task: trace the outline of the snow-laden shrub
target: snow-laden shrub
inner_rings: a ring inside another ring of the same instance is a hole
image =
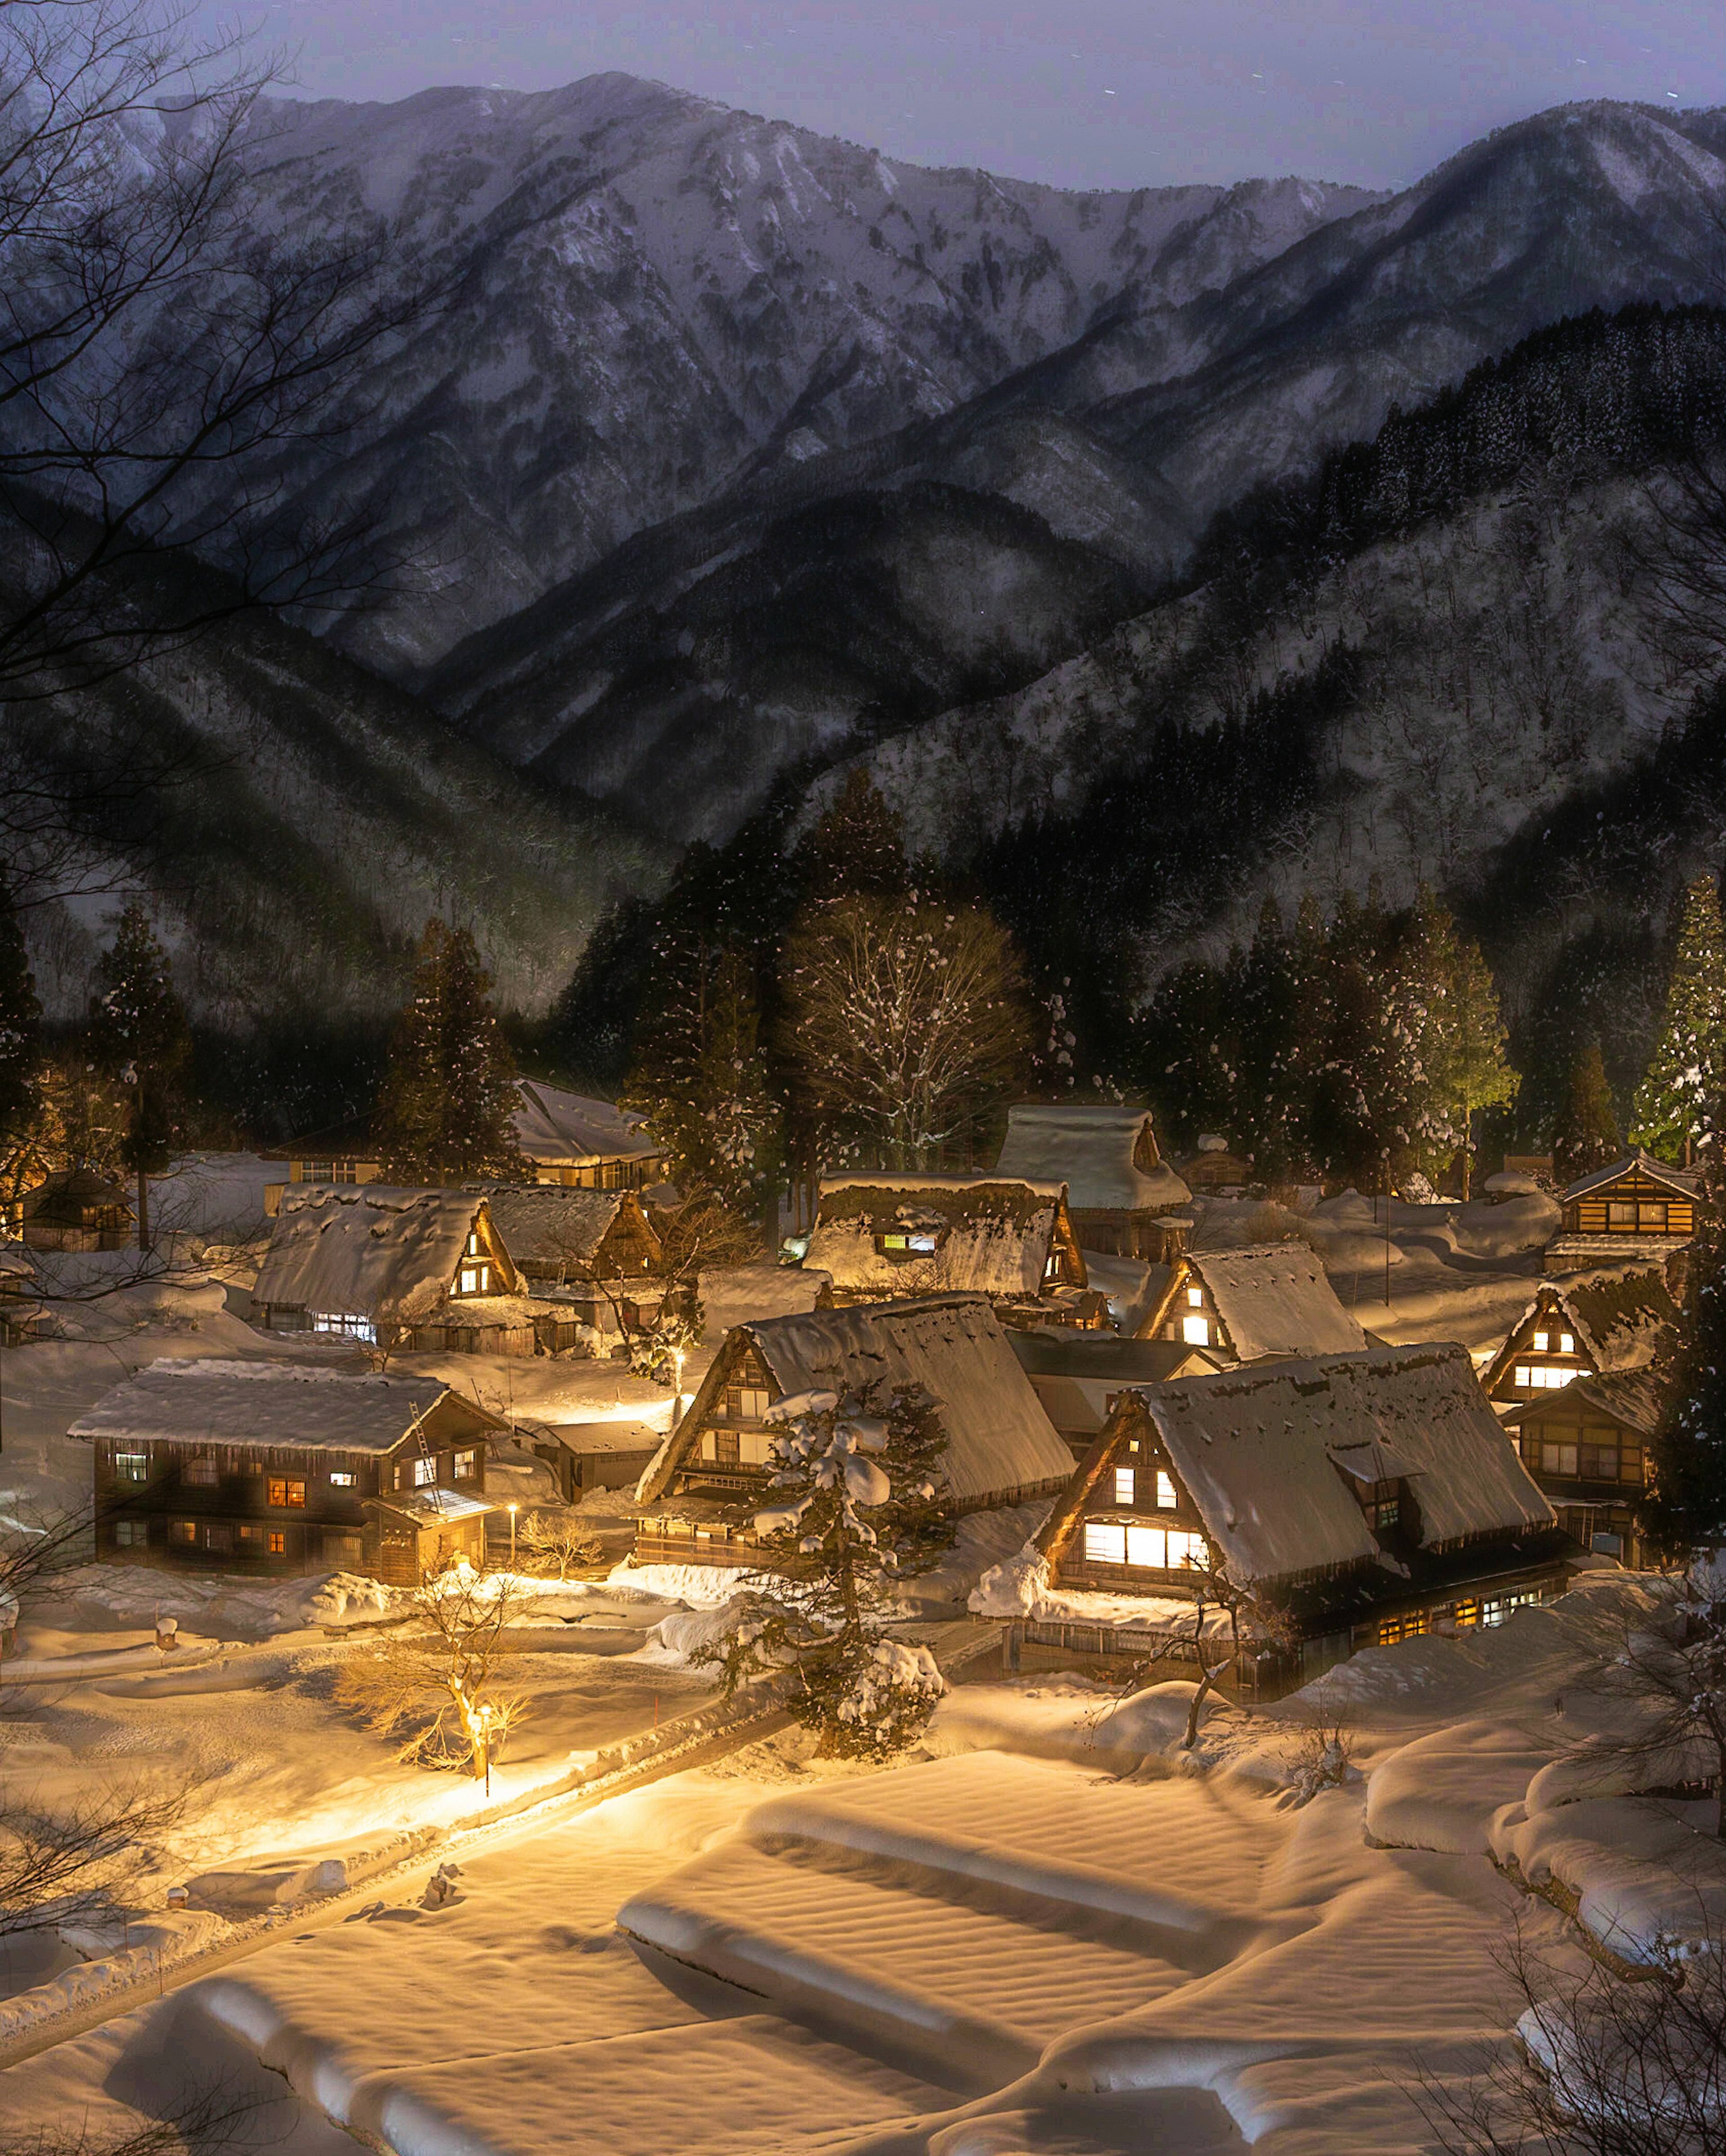
[[[852,1755],[889,1758],[902,1749],[923,1730],[947,1686],[931,1652],[925,1647],[881,1638],[835,1702],[834,1713],[845,1728]]]

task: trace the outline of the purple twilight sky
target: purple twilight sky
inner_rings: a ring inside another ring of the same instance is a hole
[[[1726,8],[1718,0],[1071,0],[1034,8],[998,0],[921,0],[883,9],[865,1],[587,0],[579,8],[536,0],[282,0],[253,14],[269,41],[297,49],[300,94],[391,100],[438,84],[547,89],[610,68],[650,77],[924,163],[969,164],[1064,185],[1115,187],[1292,172],[1375,186],[1402,185],[1488,129],[1554,104],[1592,97],[1634,99],[1673,108],[1726,103]],[[209,6],[205,18],[232,18],[232,7]]]

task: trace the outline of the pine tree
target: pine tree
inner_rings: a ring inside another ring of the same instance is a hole
[[[706,1656],[722,1668],[727,1697],[749,1676],[794,1671],[783,1702],[794,1718],[818,1732],[821,1755],[882,1759],[903,1748],[924,1727],[944,1687],[930,1651],[885,1638],[881,1628],[897,1584],[927,1568],[955,1539],[943,1507],[945,1435],[934,1404],[919,1388],[900,1387],[884,1400],[880,1383],[852,1394],[813,1390],[776,1403],[768,1480],[773,1502],[754,1517],[764,1556],[788,1569],[768,1576],[746,1599],[737,1626]]]
[[[1427,1096],[1415,1107],[1420,1137],[1448,1158],[1460,1147],[1463,1160],[1462,1198],[1468,1198],[1472,1147],[1472,1125],[1474,1113],[1513,1100],[1520,1081],[1506,1058],[1507,1041],[1495,981],[1478,945],[1460,930],[1447,909],[1423,891],[1415,909],[1405,973],[1409,1006],[1408,1021]]]
[[[1638,1514],[1640,1523],[1656,1546],[1673,1557],[1726,1541],[1726,1147],[1716,1139],[1701,1147],[1703,1184],[1686,1281],[1682,1320],[1656,1366],[1656,1378],[1665,1406],[1650,1450],[1648,1484]]]
[[[1554,1176],[1562,1186],[1617,1161],[1624,1148],[1599,1045],[1594,1043],[1579,1052],[1572,1065],[1553,1129],[1551,1142]]]
[[[138,1178],[138,1232],[140,1250],[149,1249],[147,1176],[162,1173],[187,1140],[189,1109],[185,1087],[193,1047],[184,1009],[172,985],[169,962],[141,902],[134,901],[118,916],[114,942],[99,960],[93,977],[89,1039],[92,1056],[100,1070],[126,1083],[130,1106],[129,1125],[120,1157]]]
[[[843,896],[860,894],[886,897],[905,895],[911,883],[902,820],[876,788],[865,767],[853,769],[830,807],[804,835],[795,850],[795,865],[799,884],[811,902],[819,904]]]
[[[1726,922],[1723,922],[1718,886],[1712,875],[1698,876],[1686,888],[1662,1033],[1634,1104],[1632,1139],[1652,1152],[1689,1165],[1709,1110],[1726,1085]]]
[[[39,1108],[41,1011],[21,929],[7,884],[0,878],[0,1162],[9,1158],[27,1137]]]
[[[515,1136],[514,1117],[519,1104],[513,1060],[490,1001],[491,978],[481,966],[471,932],[429,920],[418,949],[410,996],[396,1022],[378,1104],[375,1135],[387,1179],[403,1184],[434,1184],[478,1177],[515,1177],[526,1172]]]

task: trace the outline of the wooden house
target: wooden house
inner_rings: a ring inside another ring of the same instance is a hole
[[[125,1185],[86,1166],[51,1173],[24,1196],[20,1205],[22,1240],[28,1248],[74,1253],[110,1251],[127,1247],[136,1237],[136,1217]]]
[[[432,1379],[336,1374],[321,1368],[218,1360],[159,1360],[116,1387],[71,1425],[68,1435],[90,1443],[99,1558],[275,1574],[342,1568],[409,1587],[456,1559],[483,1560],[486,1444],[500,1419]]]
[[[766,1418],[775,1400],[812,1389],[855,1390],[874,1384],[919,1386],[933,1399],[949,1444],[942,1466],[953,1515],[1029,1502],[1063,1488],[1071,1471],[1071,1455],[1049,1421],[989,1301],[979,1296],[948,1295],[908,1302],[852,1306],[755,1321],[728,1333],[694,1398],[640,1482],[636,1561],[748,1566],[760,1562],[752,1521],[767,1499],[772,1427]]]
[[[571,1283],[645,1279],[660,1270],[665,1256],[660,1235],[633,1190],[600,1191],[554,1184],[522,1187],[492,1186],[485,1192],[489,1215],[518,1277],[526,1282],[564,1286]]]
[[[1524,1465],[1552,1504],[1562,1528],[1583,1550],[1612,1557],[1636,1569],[1657,1561],[1640,1528],[1636,1512],[1648,1479],[1648,1450],[1660,1419],[1661,1402],[1653,1368],[1645,1364],[1578,1378],[1563,1389],[1518,1407],[1514,1421],[1500,1411]]]
[[[1546,1249],[1544,1270],[1555,1275],[1592,1265],[1640,1258],[1664,1261],[1686,1245],[1695,1232],[1699,1177],[1657,1162],[1641,1151],[1572,1183],[1559,1196],[1562,1215],[1559,1232]]]
[[[253,1322],[263,1328],[415,1349],[527,1356],[536,1353],[536,1307],[521,1295],[522,1282],[494,1224],[487,1196],[468,1190],[403,1190],[372,1183],[365,1187],[314,1188],[290,1194],[276,1220],[253,1296]]]
[[[1489,1397],[1513,1433],[1518,1419],[1508,1410],[1520,1404],[1539,1402],[1582,1378],[1644,1368],[1651,1364],[1679,1318],[1663,1265],[1642,1260],[1543,1280],[1520,1317],[1513,1325],[1482,1378]]]
[[[1021,1104],[1009,1108],[1008,1129],[994,1173],[1037,1184],[1066,1186],[1070,1219],[1081,1247],[1097,1253],[1166,1262],[1185,1244],[1192,1191],[1160,1157],[1149,1113],[1141,1106]]]
[[[1209,1569],[1279,1614],[1292,1641],[1247,1657],[1235,1676],[1247,1689],[1277,1690],[1306,1681],[1365,1645],[1385,1645],[1432,1630],[1490,1625],[1562,1584],[1565,1544],[1550,1507],[1499,1428],[1461,1348],[1440,1345],[1369,1349],[1199,1376],[1124,1393],[1033,1546],[1047,1574],[1045,1615],[1019,1621],[1009,1645],[1009,1662],[1164,1653],[1194,1632],[1198,1573]],[[1087,1623],[1085,1597],[1110,1597]]]
[[[1199,1150],[1179,1163],[1179,1173],[1193,1194],[1211,1196],[1246,1193],[1256,1183],[1253,1162],[1234,1153],[1222,1141],[1200,1140]]]
[[[1215,1370],[1222,1365],[1209,1349],[1171,1339],[1126,1339],[1112,1334],[1042,1328],[1010,1331],[1009,1341],[1049,1419],[1077,1458],[1090,1450],[1123,1390]]]
[[[641,1118],[607,1101],[588,1099],[537,1081],[517,1080],[519,1105],[512,1120],[516,1142],[527,1164],[526,1180],[594,1190],[640,1189],[663,1178],[665,1149],[648,1134]],[[326,1139],[291,1145],[281,1156],[284,1180],[265,1185],[265,1209],[272,1215],[279,1211],[285,1189],[298,1184],[360,1188],[383,1179],[383,1163],[357,1126]]]
[[[1142,1339],[1178,1342],[1206,1350],[1221,1364],[1248,1363],[1279,1357],[1351,1353],[1367,1346],[1367,1336],[1353,1315],[1342,1306],[1318,1257],[1304,1242],[1289,1242],[1181,1253],[1139,1330]]]
[[[1102,1325],[1107,1322],[1106,1299],[1089,1292],[1086,1267],[1068,1210],[1065,1186],[994,1177],[872,1174],[823,1179],[804,1264],[830,1276],[829,1296],[835,1306],[959,1292],[984,1294],[999,1306],[1024,1312],[1035,1322]]]

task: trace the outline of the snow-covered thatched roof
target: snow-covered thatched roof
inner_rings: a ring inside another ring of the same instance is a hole
[[[1678,1312],[1667,1286],[1663,1265],[1644,1260],[1641,1262],[1602,1266],[1544,1281],[1508,1332],[1484,1380],[1489,1390],[1499,1381],[1506,1367],[1527,1348],[1518,1345],[1532,1322],[1544,1314],[1559,1317],[1600,1373],[1638,1368],[1652,1362],[1664,1332],[1677,1322]]]
[[[1590,1414],[1621,1422],[1645,1439],[1652,1439],[1659,1423],[1662,1407],[1662,1394],[1652,1365],[1644,1365],[1578,1379],[1538,1400],[1503,1404],[1497,1410],[1505,1420],[1523,1423],[1562,1414],[1571,1424],[1583,1424]]]
[[[76,1439],[193,1443],[337,1452],[387,1453],[445,1404],[469,1428],[501,1428],[500,1419],[433,1378],[343,1374],[316,1366],[213,1359],[159,1359],[113,1389],[69,1427],[68,1435]]]
[[[1063,1486],[1071,1472],[1071,1453],[1051,1425],[989,1302],[979,1296],[948,1295],[916,1301],[857,1306],[763,1320],[736,1328],[684,1417],[643,1479],[640,1495],[645,1502],[660,1496],[696,1440],[727,1368],[727,1349],[753,1343],[782,1396],[821,1389],[847,1392],[879,1383],[886,1394],[900,1385],[921,1386],[936,1403],[948,1442],[943,1468],[953,1502],[973,1508],[1012,1491],[1026,1495]]]
[[[449,1295],[485,1199],[473,1191],[401,1189],[375,1183],[362,1186],[290,1185],[253,1293],[254,1305],[360,1316],[377,1322],[406,1322],[428,1317]]]
[[[1560,1194],[1561,1202],[1567,1203],[1610,1184],[1636,1169],[1652,1182],[1668,1187],[1675,1196],[1695,1199],[1700,1193],[1700,1176],[1657,1161],[1644,1151],[1638,1148],[1628,1155],[1574,1182]]]
[[[828,1274],[806,1265],[789,1265],[767,1261],[703,1270],[698,1274],[696,1291],[702,1313],[705,1340],[717,1347],[734,1327],[748,1322],[812,1311],[823,1291],[832,1284]]]
[[[1007,1134],[996,1166],[996,1174],[1042,1183],[1065,1183],[1070,1206],[1076,1210],[1176,1210],[1191,1202],[1189,1186],[1158,1157],[1148,1110],[1117,1105],[1065,1106],[1022,1104],[1009,1109]]]
[[[1479,1386],[1467,1351],[1451,1344],[1378,1348],[1177,1380],[1138,1395],[1231,1576],[1240,1583],[1282,1581],[1377,1558],[1380,1548],[1338,1463],[1358,1478],[1363,1465],[1381,1457],[1407,1481],[1423,1549],[1553,1524],[1554,1512],[1516,1455]]]
[[[592,1190],[549,1184],[496,1187],[486,1192],[491,1220],[513,1262],[544,1265],[583,1264],[591,1260],[622,1210],[640,1214],[639,1202],[633,1192]],[[657,1235],[642,1217],[642,1225],[656,1243]]]
[[[1208,1291],[1233,1352],[1245,1363],[1272,1356],[1346,1353],[1365,1347],[1367,1336],[1356,1320],[1341,1304],[1317,1254],[1303,1242],[1290,1242],[1188,1253],[1184,1261]]]
[[[601,1161],[658,1158],[665,1150],[646,1131],[642,1119],[608,1102],[578,1096],[536,1080],[518,1080],[521,1103],[513,1121],[516,1143],[526,1156],[543,1167],[591,1167]]]
[[[871,1174],[824,1180],[804,1265],[827,1272],[837,1290],[902,1296],[911,1294],[968,1291],[1012,1297],[1035,1296],[1043,1291],[1050,1255],[1058,1243],[1072,1248],[1076,1285],[1084,1285],[1062,1185],[1000,1176],[965,1177]],[[934,1248],[889,1253],[881,1246],[888,1238],[931,1239]]]

